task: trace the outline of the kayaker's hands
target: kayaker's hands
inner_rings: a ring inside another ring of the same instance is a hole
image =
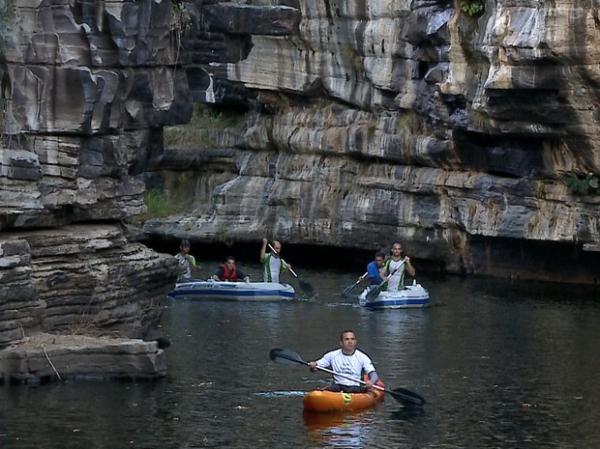
[[[371,381],[368,379],[366,380],[365,381],[365,385],[367,389],[372,389],[373,385]]]
[[[311,371],[314,372],[317,370],[317,363],[313,361],[314,362],[308,362],[308,366]]]

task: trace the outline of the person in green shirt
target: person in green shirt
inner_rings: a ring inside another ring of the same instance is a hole
[[[280,274],[284,271],[290,270],[291,266],[281,259],[280,255],[282,246],[278,240],[274,240],[271,251],[267,253],[268,240],[263,237],[260,255],[260,261],[263,265],[264,277],[264,282],[269,282],[280,283]]]

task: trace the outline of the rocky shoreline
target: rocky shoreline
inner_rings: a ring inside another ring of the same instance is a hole
[[[82,335],[60,335],[43,333],[30,337],[26,337],[0,351],[0,382],[35,385],[51,381],[84,380],[102,381],[107,380],[152,380],[165,376],[167,369],[164,352],[156,342],[148,342],[137,339],[131,339],[104,337],[93,337]]]

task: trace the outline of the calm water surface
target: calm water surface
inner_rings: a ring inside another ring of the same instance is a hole
[[[568,288],[534,286],[526,290],[507,283],[451,278],[439,279],[419,278],[430,291],[433,306],[425,310],[366,311],[338,295],[356,276],[352,274],[299,269],[320,291],[316,300],[269,304],[166,301],[162,328],[173,344],[167,351],[169,377],[154,383],[69,383],[30,387],[0,386],[0,448],[313,448],[529,448],[600,449],[600,305],[596,292],[574,293]],[[295,348],[305,359],[313,359],[336,346],[340,329],[355,328],[361,348],[371,356],[388,387],[404,387],[423,395],[428,401],[421,413],[404,409],[390,397],[379,407],[358,415],[307,417],[302,415],[302,392],[327,384],[325,374],[313,374],[303,367],[283,366],[271,363],[267,355],[272,347]]]

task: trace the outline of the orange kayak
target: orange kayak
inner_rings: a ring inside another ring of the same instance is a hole
[[[372,407],[384,398],[384,392],[377,390],[371,390],[365,393],[352,393],[334,392],[323,390],[315,390],[306,394],[303,402],[305,411],[316,412],[357,411]]]

